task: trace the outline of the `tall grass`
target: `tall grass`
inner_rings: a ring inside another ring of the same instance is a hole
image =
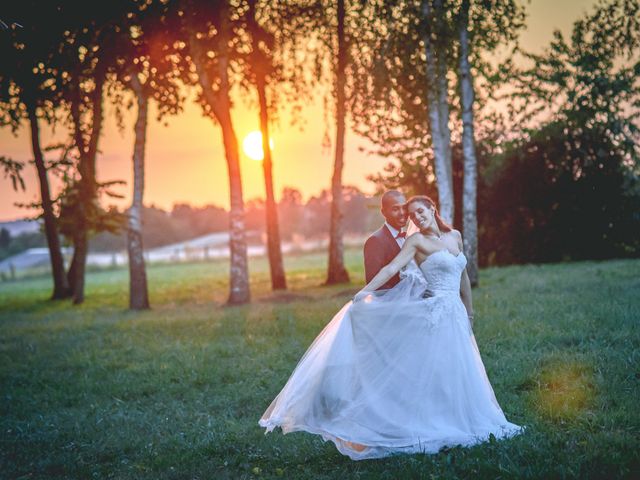
[[[151,266],[149,273],[153,310],[141,313],[127,312],[127,271],[117,269],[89,274],[86,303],[79,307],[46,301],[51,286],[47,277],[0,284],[0,477],[6,478],[147,478],[152,479],[265,478],[640,478],[640,261],[635,260],[495,268],[481,271],[481,286],[474,290],[477,341],[497,398],[510,421],[529,426],[526,434],[510,440],[491,442],[468,449],[452,448],[435,455],[400,456],[382,460],[353,462],[339,454],[332,445],[306,433],[264,435],[256,422],[288,377],[306,347],[335,312],[361,286],[363,276],[359,251],[348,251],[347,262],[354,284],[324,288],[325,256],[318,253],[287,258],[289,293],[271,294],[266,261],[254,260],[251,266],[254,303],[244,307],[225,307],[227,266],[225,262]]]

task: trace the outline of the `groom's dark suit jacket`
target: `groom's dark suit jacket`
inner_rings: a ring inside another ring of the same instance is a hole
[[[366,282],[369,283],[374,276],[400,252],[400,247],[385,224],[372,234],[365,243],[364,248],[364,258]],[[389,281],[379,288],[379,290],[393,288],[400,280],[399,274],[395,274]]]

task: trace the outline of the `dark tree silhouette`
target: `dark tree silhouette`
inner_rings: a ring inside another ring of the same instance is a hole
[[[265,183],[265,203],[267,242],[267,247],[271,276],[272,290],[281,290],[287,288],[281,249],[279,222],[273,184],[273,168],[272,151],[270,145],[269,111],[270,107],[267,97],[267,86],[270,80],[273,81],[278,72],[274,64],[275,39],[273,34],[264,27],[257,18],[257,0],[248,0],[247,29],[251,39],[251,53],[248,61],[249,71],[256,89],[258,97],[260,124],[262,135],[262,148],[264,156],[262,163]]]
[[[55,90],[54,75],[51,69],[44,66],[49,64],[51,42],[61,33],[59,29],[59,13],[53,4],[42,5],[38,2],[16,2],[11,7],[12,13],[11,18],[20,19],[21,28],[9,27],[3,32],[0,44],[0,56],[3,60],[0,66],[0,124],[9,126],[16,132],[24,119],[29,124],[33,160],[38,176],[43,223],[49,253],[53,282],[52,299],[68,298],[71,294],[65,271],[55,211],[49,183],[47,166],[40,137],[40,121],[50,125],[56,122],[55,111],[61,101],[59,93]]]

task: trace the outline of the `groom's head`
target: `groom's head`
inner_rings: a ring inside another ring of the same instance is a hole
[[[400,192],[395,190],[391,190],[384,193],[381,199],[381,212],[387,222],[395,229],[400,230],[405,227],[408,218],[406,209],[404,205],[406,202],[404,195]]]

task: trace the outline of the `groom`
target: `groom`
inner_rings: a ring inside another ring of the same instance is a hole
[[[371,235],[364,244],[364,258],[366,282],[369,283],[374,276],[399,253],[401,248],[404,243],[406,234],[404,230],[408,218],[405,206],[406,200],[402,193],[395,190],[384,192],[381,201],[381,212],[385,219],[384,225]],[[398,273],[379,289],[390,289],[401,280]]]

